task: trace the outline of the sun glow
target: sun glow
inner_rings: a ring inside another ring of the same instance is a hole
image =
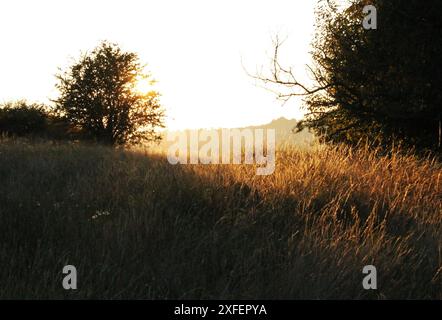
[[[9,49],[0,52],[0,102],[24,98],[28,100],[51,104],[58,96],[54,74],[71,64],[71,58],[76,59],[84,52],[90,52],[102,39],[117,44],[125,51],[137,53],[142,65],[147,64],[146,74],[153,77],[146,80],[136,78],[131,89],[141,94],[157,90],[161,95],[161,103],[166,108],[167,126],[171,129],[200,128],[230,128],[264,124],[282,116],[301,118],[304,112],[300,110],[301,100],[294,99],[282,107],[273,94],[260,87],[247,73],[255,74],[255,70],[268,70],[268,62],[273,50],[272,37],[276,34],[287,37],[280,55],[283,66],[292,66],[301,81],[309,79],[304,65],[309,63],[310,40],[313,29],[315,0],[294,1],[290,0],[258,1],[254,0],[229,0],[209,2],[202,0],[179,1],[99,0],[94,1],[82,0],[66,2],[47,0],[18,0],[14,1],[0,1],[0,30],[9,30],[14,25],[13,32],[0,32],[0,43]],[[153,78],[159,81],[154,86],[149,83]],[[39,46],[46,50],[30,50]],[[17,16],[26,23],[18,23]]]
[[[135,89],[138,93],[145,94],[146,94],[152,91],[154,83],[153,84],[152,80],[143,78],[139,78],[138,80],[137,78],[135,85]]]

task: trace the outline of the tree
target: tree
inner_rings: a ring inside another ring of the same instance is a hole
[[[442,9],[442,2],[435,0],[424,1],[418,0],[351,0],[343,11],[337,4],[343,1],[329,0],[319,2],[317,10],[317,31],[312,43],[314,64],[310,69],[315,84],[310,87],[297,81],[292,70],[281,66],[278,62],[278,52],[281,43],[277,41],[271,77],[258,77],[268,83],[288,88],[290,92],[280,93],[280,98],[288,99],[294,96],[303,96],[308,113],[305,120],[298,125],[299,130],[305,127],[311,128],[326,141],[356,144],[362,139],[378,145],[384,145],[398,140],[407,145],[418,148],[441,149],[442,139],[442,96],[439,86],[442,80],[441,56],[442,52],[442,25],[439,18],[439,13]],[[377,8],[378,18],[378,28],[374,30],[365,30],[362,23],[365,15],[363,8],[367,5],[373,5]]]
[[[27,136],[38,136],[43,135],[47,127],[48,118],[48,114],[46,113],[45,106],[34,103],[30,104],[25,101],[17,101],[15,102],[8,102],[0,105],[0,134],[4,134],[10,136],[16,136],[20,137]]]
[[[164,111],[159,102],[159,93],[155,91],[141,92],[137,88],[139,81],[149,81],[153,84],[150,74],[144,73],[144,66],[140,64],[137,53],[123,52],[117,45],[104,41],[89,54],[83,54],[79,61],[73,64],[68,70],[57,75],[58,82],[57,87],[60,92],[60,96],[55,102],[58,110],[75,126],[79,127],[89,136],[99,142],[111,145],[120,145],[128,143],[136,143],[146,140],[156,140],[160,138],[155,130],[160,127],[164,127],[163,121]]]

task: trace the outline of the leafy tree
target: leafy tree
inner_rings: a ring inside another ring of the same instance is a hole
[[[89,54],[85,54],[65,72],[57,75],[58,83],[57,87],[60,92],[60,96],[55,102],[59,111],[75,126],[79,127],[88,135],[99,142],[111,145],[120,145],[128,143],[136,143],[146,140],[155,140],[160,138],[156,131],[157,127],[164,127],[163,122],[164,112],[159,102],[159,93],[155,91],[141,92],[137,88],[138,82],[142,80],[153,82],[150,75],[144,72],[144,66],[140,64],[137,54],[129,52],[124,52],[116,45],[107,42],[103,42]]]
[[[0,105],[0,133],[10,136],[16,136],[20,137],[32,135],[41,135],[46,131],[48,116],[45,109],[45,106],[35,103],[29,104],[25,101],[17,101],[15,102],[8,102]]]
[[[312,44],[314,65],[310,68],[314,84],[310,87],[297,81],[291,69],[279,66],[277,54],[281,43],[276,43],[274,60],[271,77],[259,77],[263,80],[290,89],[288,93],[281,93],[279,98],[288,99],[294,96],[303,96],[308,113],[305,120],[299,124],[298,129],[310,127],[326,141],[356,144],[362,139],[378,144],[388,144],[394,141],[400,141],[409,146],[420,148],[440,149],[442,142],[442,95],[440,89],[442,78],[441,58],[442,52],[442,25],[439,18],[439,13],[442,9],[442,2],[435,0],[358,0],[348,1],[345,9],[340,8],[337,0],[319,1],[317,12],[317,30]],[[364,16],[363,7],[370,4],[377,8],[378,18],[378,28],[374,30],[365,30],[362,25]]]

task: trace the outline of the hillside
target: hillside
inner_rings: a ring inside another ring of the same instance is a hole
[[[436,162],[397,154],[387,158],[371,151],[340,148],[304,151],[294,149],[279,152],[276,173],[265,177],[256,176],[253,166],[170,165],[163,156],[147,153],[125,151],[95,146],[34,144],[6,143],[0,144],[0,258],[2,262],[0,298],[10,298],[191,299],[344,299],[442,299],[442,264],[441,255],[442,231],[441,164]],[[362,267],[369,264],[376,265],[378,272],[378,291],[362,290]],[[66,291],[61,287],[62,269],[67,264],[74,265],[78,272],[78,290]]]
[[[288,119],[281,117],[283,118],[276,119],[266,124],[254,126],[250,126],[241,128],[235,128],[240,130],[247,129],[263,129],[265,130],[270,129],[274,129],[276,134],[276,145],[279,147],[286,147],[307,148],[315,143],[315,139],[314,135],[307,130],[303,130],[302,132],[298,133],[294,132],[297,122],[295,119]],[[163,136],[163,141],[159,145],[159,149],[167,150],[167,148],[171,143],[166,141],[168,131],[165,131],[162,136]],[[216,129],[199,129],[200,132],[210,130],[216,130],[220,132],[222,130],[218,128]],[[180,131],[169,131],[172,133],[188,132],[190,130],[182,130]]]

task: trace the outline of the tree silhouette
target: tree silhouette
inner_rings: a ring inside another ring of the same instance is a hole
[[[144,72],[144,66],[140,64],[139,59],[136,53],[124,52],[117,45],[104,41],[89,54],[83,54],[79,61],[70,66],[68,70],[57,75],[58,82],[57,87],[60,92],[60,96],[55,102],[58,110],[74,125],[80,128],[89,136],[99,142],[111,145],[120,145],[128,143],[138,143],[144,140],[156,140],[160,138],[156,131],[157,127],[164,127],[163,121],[164,111],[159,102],[159,93],[155,91],[141,92],[137,89],[137,83],[141,80],[153,82],[150,75]]]
[[[307,127],[311,128],[326,141],[356,144],[362,139],[378,145],[385,145],[398,140],[409,146],[437,150],[441,150],[442,140],[442,95],[440,89],[442,78],[441,58],[442,52],[442,26],[438,14],[442,9],[442,2],[438,0],[351,0],[345,10],[340,9],[338,0],[319,1],[317,12],[317,30],[312,44],[314,65],[310,69],[314,83],[312,87],[299,83],[290,69],[280,66],[278,59],[278,51],[282,42],[277,41],[275,45],[275,55],[270,76],[258,76],[262,80],[283,88],[278,90],[280,99],[288,99],[294,96],[303,96],[308,112],[306,119],[299,124],[300,129]],[[378,18],[378,28],[374,30],[365,30],[362,23],[364,16],[363,7],[370,4],[377,8]]]
[[[49,117],[45,109],[44,105],[33,103],[30,104],[23,100],[21,101],[7,102],[0,105],[0,134],[23,137],[21,136],[28,136],[32,135],[36,136],[41,135],[46,132]]]

